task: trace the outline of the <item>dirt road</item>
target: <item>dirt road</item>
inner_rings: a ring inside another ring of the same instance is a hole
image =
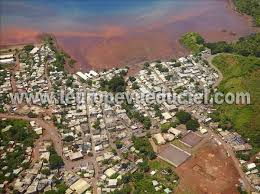
[[[222,54],[220,53],[221,54],[211,55],[211,56],[207,58],[207,60],[210,66],[216,71],[217,71],[217,73],[219,76],[218,80],[217,80],[213,86],[215,88],[220,84],[223,79],[223,75],[221,71],[215,66],[214,66],[212,62],[214,58]]]
[[[250,183],[242,169],[238,160],[231,146],[224,141],[212,130],[210,130],[209,133],[221,143],[232,159],[237,170],[238,171],[242,181],[244,182],[244,185],[248,193],[249,191],[249,194],[252,188]],[[210,66],[216,70],[219,76],[219,78],[215,84],[213,86],[214,88],[218,86],[221,82],[223,79],[223,75],[221,71],[216,67],[214,66],[212,62],[214,58],[224,53],[218,53],[220,54],[212,55],[206,59],[207,60]]]

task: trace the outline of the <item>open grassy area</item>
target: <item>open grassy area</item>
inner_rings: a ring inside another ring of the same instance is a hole
[[[260,135],[260,89],[259,85],[260,81],[260,59],[255,57],[246,57],[238,55],[224,54],[214,57],[213,63],[223,74],[224,78],[219,86],[220,91],[225,93],[230,92],[249,92],[251,99],[251,105],[235,105],[237,104],[230,105],[226,104],[218,105],[217,107],[221,121],[221,122],[225,122],[227,120],[231,121],[233,128],[246,138],[250,139],[250,143],[256,148],[260,148],[260,143],[259,139]]]
[[[180,41],[185,47],[189,49],[194,53],[198,53],[203,50],[204,50],[204,40],[198,33],[194,32],[190,32],[185,34],[181,37]]]

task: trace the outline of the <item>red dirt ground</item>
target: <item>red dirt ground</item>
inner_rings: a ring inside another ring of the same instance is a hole
[[[211,142],[208,142],[196,152],[195,156],[189,159],[175,170],[180,177],[180,184],[177,189],[176,193],[181,193],[188,192],[196,194],[238,194],[239,192],[237,191],[236,184],[238,184],[239,175],[233,163],[231,158],[227,157],[226,153],[224,149]]]

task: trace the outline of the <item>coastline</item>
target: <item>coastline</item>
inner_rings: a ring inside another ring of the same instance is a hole
[[[166,39],[163,41],[159,39],[150,44],[151,41],[141,41],[140,37],[133,39],[128,40],[128,39],[121,41],[117,39],[112,40],[112,38],[101,40],[101,44],[94,45],[94,46],[88,45],[86,40],[80,41],[69,48],[69,43],[65,43],[60,41],[57,36],[53,33],[49,33],[53,39],[57,48],[57,49],[70,55],[71,58],[76,59],[75,67],[71,68],[69,65],[65,65],[66,69],[70,72],[81,71],[87,71],[91,69],[99,71],[105,68],[109,68],[127,66],[134,70],[136,68],[138,69],[141,64],[147,61],[152,61],[158,59],[164,60],[173,57],[179,57],[188,53],[186,49],[182,49],[178,43],[178,35],[173,35],[172,40],[177,39],[168,44]],[[238,12],[233,1],[234,0],[227,0],[226,5],[229,12],[235,15],[241,19],[244,18],[252,30],[253,31],[249,33],[254,33],[260,31],[260,28],[254,27],[254,25],[252,17]],[[218,40],[222,40],[227,41],[229,38],[231,42],[236,40],[243,35],[239,34],[232,37],[229,33],[237,33],[235,28],[234,32],[230,31],[224,33],[217,31],[209,31],[209,42],[214,42]],[[20,48],[27,44],[32,44],[36,45],[39,41],[39,37],[41,37],[43,33],[39,32],[35,38],[35,42],[28,41],[28,43],[4,45],[0,45],[0,50],[4,49],[15,48]],[[149,48],[150,49],[154,49],[152,47],[158,45],[157,50],[150,52]],[[142,48],[145,43],[147,48],[148,52]],[[90,46],[91,47],[90,52],[86,51]],[[129,57],[125,57],[129,51],[130,55]],[[133,41],[137,46],[133,48]],[[160,47],[160,43],[162,45],[167,43],[167,45]],[[169,45],[173,45],[170,51],[169,49]],[[79,48],[75,49],[78,43]],[[30,35],[25,33],[28,37]],[[111,43],[113,40],[115,44]],[[163,33],[161,37],[164,37]],[[207,33],[205,31],[204,35]],[[124,49],[124,44],[126,46]],[[130,47],[128,51],[128,47]],[[18,38],[19,41],[19,35]]]

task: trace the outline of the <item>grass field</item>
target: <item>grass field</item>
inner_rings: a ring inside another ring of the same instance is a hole
[[[218,105],[217,108],[220,114],[220,118],[222,121],[226,119],[230,120],[232,122],[234,129],[238,131],[242,135],[246,138],[250,139],[250,143],[256,148],[260,148],[260,143],[259,139],[260,135],[260,59],[255,57],[244,57],[239,55],[223,54],[214,58],[213,63],[223,74],[224,77],[222,81],[219,86],[220,91],[225,93],[230,92],[249,92],[251,99],[251,105],[230,105],[226,104]]]

